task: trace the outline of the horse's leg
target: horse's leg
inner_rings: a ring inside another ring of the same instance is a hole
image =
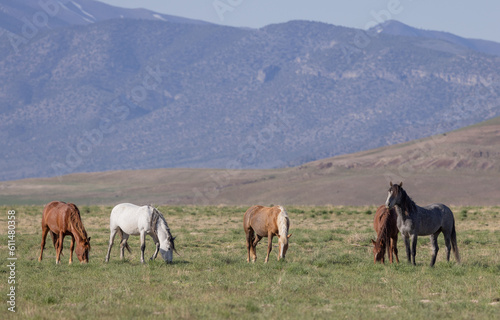
[[[397,233],[394,238],[391,239],[392,243],[392,249],[396,258],[396,262],[399,263],[398,253],[397,244],[397,237],[398,239]]]
[[[73,258],[73,254],[75,239],[73,235],[71,235],[71,239],[70,252],[69,264],[72,264]]]
[[[127,242],[129,235],[125,233],[122,230],[122,239],[120,243],[120,259],[123,260],[124,258],[124,251],[127,246]]]
[[[111,230],[110,233],[110,237],[109,241],[108,250],[105,258],[105,262],[108,262],[110,257],[111,248],[112,248],[114,242],[114,238],[116,234],[117,230]]]
[[[265,259],[265,263],[267,263],[269,258],[269,255],[272,249],[272,241],[273,235],[274,234],[270,233],[268,235],[268,247],[267,254]]]
[[[387,241],[386,248],[386,253],[387,251],[388,258],[391,264],[393,263],[392,246],[392,239],[389,238],[389,241]]]
[[[246,236],[247,257],[247,263],[251,262],[250,261],[250,254],[252,246],[253,240],[253,230],[249,229],[251,230],[245,230]]]
[[[60,264],[60,256],[62,252],[63,248],[64,233],[60,233],[57,238],[56,258],[56,264]]]
[[[58,234],[55,233],[51,231],[48,232],[50,233],[54,248],[55,248],[55,249],[57,255],[58,247],[59,239]]]
[[[439,249],[438,244],[438,236],[440,232],[441,231],[439,231],[431,235],[430,236],[430,240],[433,248],[431,261],[430,266],[433,267],[435,263]],[[449,257],[449,249],[448,251],[448,259]]]
[[[405,236],[404,235],[404,240],[406,251],[407,259],[410,264],[411,262],[411,256],[410,241],[409,237]]]
[[[140,233],[141,251],[141,263],[144,263],[144,259],[145,245],[145,239],[146,233],[147,232],[143,231]]]
[[[412,242],[411,240],[412,248],[411,246],[412,263],[414,265],[416,265],[415,259],[416,253],[417,242],[418,236],[416,232],[412,235]]]
[[[157,259],[156,258],[160,248],[160,243],[158,238],[153,235],[151,235],[156,246],[156,249],[154,253],[150,259],[151,260]]]
[[[38,261],[42,261],[43,251],[45,246],[47,233],[48,233],[49,229],[46,225],[43,225],[42,228],[42,237],[41,246],[41,250]]]
[[[257,258],[256,251],[256,247],[259,242],[262,238],[261,236],[257,235],[256,236],[253,241],[251,249],[251,254],[253,262],[255,262]]]

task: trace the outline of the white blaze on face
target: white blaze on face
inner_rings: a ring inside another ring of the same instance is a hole
[[[391,189],[389,192],[388,190],[388,195],[387,199],[385,203],[386,207],[389,208],[391,206],[390,199],[393,193],[393,192]]]

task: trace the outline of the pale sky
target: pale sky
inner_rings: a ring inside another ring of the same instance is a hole
[[[177,0],[100,0],[112,5],[130,8],[145,8],[162,13],[206,21],[218,24],[243,27],[259,28],[269,24],[286,22],[292,20],[308,20],[324,22],[331,24],[365,29],[381,21],[392,19],[397,20],[414,27],[430,30],[450,32],[462,37],[489,40],[500,42],[500,0],[494,0],[317,0]]]

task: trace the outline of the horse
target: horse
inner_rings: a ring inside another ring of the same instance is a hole
[[[288,232],[290,224],[288,214],[282,206],[267,207],[261,206],[252,206],[245,212],[243,225],[246,236],[247,256],[247,262],[249,262],[252,257],[252,261],[255,262],[257,258],[256,253],[256,246],[263,237],[268,237],[268,244],[267,255],[264,262],[267,263],[272,249],[272,240],[275,235],[279,238],[279,250],[278,261],[285,258],[286,253],[288,249],[288,239],[292,236]]]
[[[398,263],[399,263],[397,244],[397,240],[399,231],[397,227],[397,215],[394,209],[389,209],[384,206],[386,205],[382,205],[377,209],[374,221],[374,228],[377,233],[377,237],[376,241],[372,240],[374,257],[374,263],[380,262],[385,264],[385,253],[386,249],[391,264],[393,262],[393,254],[394,254]]]
[[[157,256],[159,251],[165,263],[171,263],[173,259],[173,251],[177,253],[174,243],[175,237],[172,236],[170,229],[163,215],[157,209],[150,205],[144,206],[139,206],[128,203],[123,203],[115,206],[112,210],[110,217],[110,236],[108,249],[105,262],[108,262],[116,233],[119,233],[121,239],[120,244],[120,259],[124,260],[124,249],[126,248],[130,254],[131,250],[127,242],[129,235],[140,235],[141,249],[141,263],[144,263],[145,239],[147,234],[151,236],[156,246],[156,249],[150,260],[154,260]]]
[[[79,210],[75,204],[56,201],[52,201],[45,206],[42,215],[42,232],[41,251],[38,261],[42,261],[43,252],[45,245],[47,233],[50,231],[54,247],[56,250],[56,264],[60,264],[60,257],[62,253],[64,236],[71,235],[71,240],[69,264],[72,264],[73,258],[73,252],[75,245],[75,239],[77,244],[75,251],[80,263],[88,263],[89,259],[90,241],[91,237],[87,237],[87,234],[82,222]]]
[[[437,240],[440,233],[442,232],[445,238],[447,261],[450,259],[450,249],[453,249],[457,263],[461,263],[457,244],[455,222],[453,214],[450,208],[440,203],[433,204],[423,207],[417,206],[402,187],[402,181],[399,185],[390,183],[390,186],[385,204],[387,208],[395,208],[397,215],[397,222],[398,228],[404,238],[408,262],[416,265],[415,260],[417,240],[418,236],[430,235],[433,251],[430,266],[434,266],[439,248]],[[410,236],[412,243],[410,250]]]

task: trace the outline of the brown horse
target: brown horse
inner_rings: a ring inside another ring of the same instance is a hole
[[[284,259],[288,246],[288,239],[292,235],[288,233],[290,223],[287,212],[285,210],[282,206],[266,207],[262,206],[252,206],[244,213],[244,230],[246,234],[247,252],[247,262],[250,262],[250,257],[254,263],[257,259],[256,254],[256,246],[263,237],[268,237],[268,247],[267,254],[265,261],[267,264],[272,247],[272,240],[274,236],[278,236],[279,240],[279,250],[278,261],[280,258]]]
[[[395,254],[397,263],[399,263],[397,245],[398,232],[397,223],[397,215],[394,209],[387,209],[384,204],[377,209],[374,221],[374,228],[377,233],[377,241],[371,240],[374,246],[373,250],[375,263],[380,262],[385,264],[385,253],[386,249],[390,262],[393,263],[393,253]]]
[[[74,204],[56,201],[53,201],[46,205],[43,211],[42,222],[42,235],[41,250],[39,260],[41,262],[47,234],[50,230],[50,232],[54,246],[56,250],[56,264],[60,264],[60,258],[63,248],[63,240],[66,235],[71,236],[70,256],[69,261],[71,265],[73,258],[73,252],[75,241],[77,242],[76,253],[78,258],[81,263],[88,263],[89,259],[90,243],[90,237],[88,237],[82,222],[78,208]]]

